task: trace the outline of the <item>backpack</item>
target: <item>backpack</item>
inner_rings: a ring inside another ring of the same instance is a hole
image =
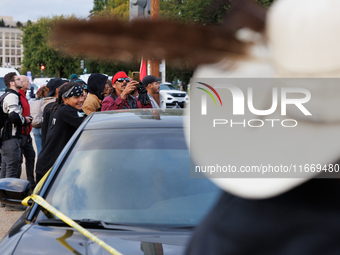
[[[8,92],[4,93],[0,98],[0,130],[4,127],[5,119],[7,118],[8,114],[5,114],[3,111],[3,101],[5,97],[10,93]]]
[[[11,92],[7,92],[3,94],[0,98],[0,132],[1,130],[0,135],[0,148],[2,144],[2,130],[5,124],[5,122],[8,116],[8,114],[4,113],[3,108],[3,102],[4,98]]]

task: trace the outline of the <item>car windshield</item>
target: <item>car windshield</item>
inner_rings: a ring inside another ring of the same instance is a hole
[[[73,219],[86,219],[101,220],[118,224],[137,225],[183,225],[187,226],[197,225],[214,203],[220,193],[219,189],[206,178],[190,178],[190,158],[188,149],[185,143],[183,129],[177,128],[143,128],[139,129],[89,130],[83,132],[55,180],[53,185],[47,196],[46,200],[59,210]],[[46,217],[41,213],[39,217]]]
[[[173,85],[167,84],[160,84],[160,90],[177,90]]]
[[[3,92],[5,92],[6,88],[6,86],[4,82],[4,78],[2,78],[4,77],[0,78],[0,93]]]

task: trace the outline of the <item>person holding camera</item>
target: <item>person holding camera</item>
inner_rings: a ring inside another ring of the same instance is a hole
[[[113,92],[103,100],[102,105],[102,111],[114,110],[125,109],[148,108],[152,108],[150,100],[146,101],[144,105],[139,101],[138,101],[136,97],[138,93],[137,87],[141,85],[139,82],[134,80],[130,80],[126,73],[121,71],[115,74],[112,80]],[[144,89],[146,92],[145,88]]]

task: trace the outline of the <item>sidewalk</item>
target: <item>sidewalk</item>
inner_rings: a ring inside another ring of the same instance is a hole
[[[1,241],[12,226],[20,217],[23,213],[25,211],[5,211],[3,207],[0,207],[0,239]],[[25,158],[24,161],[22,165],[22,168],[21,179],[23,179],[27,180],[26,173],[25,162]],[[36,153],[36,148],[35,143],[33,140],[33,146]],[[33,139],[34,141],[34,138],[32,134],[31,134]]]

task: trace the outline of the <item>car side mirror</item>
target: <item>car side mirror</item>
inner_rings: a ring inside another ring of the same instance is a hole
[[[22,205],[21,201],[32,193],[32,188],[30,182],[26,180],[15,178],[2,178],[4,179],[0,179],[0,202],[5,204],[12,205]]]

